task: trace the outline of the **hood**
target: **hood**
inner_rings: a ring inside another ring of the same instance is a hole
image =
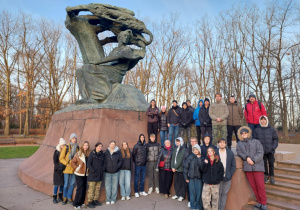
[[[211,140],[211,134],[210,136],[207,132],[203,137],[203,141],[205,137],[209,137]]]
[[[238,133],[238,137],[241,141],[245,141],[244,140],[241,135],[240,132],[242,129],[247,129],[248,131],[248,138],[250,139],[252,136],[252,130],[247,126],[243,126],[239,128]]]
[[[200,107],[199,104],[201,100],[202,102],[202,108],[204,105],[204,100],[200,99],[197,104],[198,109]]]
[[[197,144],[195,144],[192,149],[192,152],[195,147],[200,153],[201,155],[201,150],[199,145]]]
[[[267,122],[267,125],[264,127],[268,127],[269,123],[267,116],[262,115],[259,119],[259,123],[261,127],[263,127],[261,123],[261,119],[262,117],[266,118]]]
[[[145,144],[146,139],[144,134],[140,134],[139,137],[138,143],[143,144]],[[144,142],[142,143],[140,139],[141,136],[144,136]]]
[[[182,138],[183,137],[177,137],[175,141],[178,139],[179,141],[180,139],[180,146],[183,146],[184,142]]]
[[[113,153],[117,152],[119,150],[118,146],[115,146]],[[110,150],[110,147],[108,147],[108,151],[112,154]]]

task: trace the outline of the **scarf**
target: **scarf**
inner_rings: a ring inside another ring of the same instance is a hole
[[[72,160],[75,155],[77,151],[77,145],[78,147],[77,143],[74,143],[70,142],[71,151],[69,155],[69,160]]]

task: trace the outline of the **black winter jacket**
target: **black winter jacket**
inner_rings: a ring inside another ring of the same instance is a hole
[[[173,105],[171,109],[169,109],[167,118],[167,122],[168,124],[172,124],[176,125],[179,124],[180,120],[181,108],[179,106],[173,107]],[[175,113],[176,111],[176,115]]]
[[[146,143],[147,151],[147,161],[150,162],[156,162],[158,160],[158,156],[161,150],[161,147],[159,143],[155,142],[148,141],[150,142],[147,145]]]
[[[60,152],[57,150],[55,150],[53,156],[54,169],[53,180],[53,184],[56,185],[62,185],[60,186],[64,185],[64,176],[63,171],[61,167],[59,165],[60,162],[59,161]]]
[[[125,151],[125,157],[122,156],[123,160],[123,164],[121,168],[121,170],[130,170],[131,172],[132,166],[132,154],[130,150],[129,149],[130,155],[130,157],[127,157],[127,153]]]
[[[162,113],[160,117],[159,118],[159,127],[160,131],[166,131],[168,130],[167,115],[166,117],[165,113]]]
[[[89,174],[87,180],[90,181],[95,182],[99,182],[103,180],[103,174],[105,170],[105,155],[103,151],[101,151],[97,153],[96,150],[93,150],[90,154],[87,161],[87,166],[89,170]]]
[[[269,125],[266,127],[260,127],[256,128],[253,135],[254,137],[254,139],[258,139],[261,143],[262,145],[264,150],[264,154],[275,153],[275,150],[278,146],[278,136],[274,128]]]
[[[197,155],[193,154],[190,154],[186,160],[185,159],[183,175],[184,176],[184,180],[195,179],[195,178],[199,179],[203,178],[202,177],[201,167],[203,163],[203,158],[201,157],[197,158]]]
[[[183,159],[183,164],[184,166],[185,162],[187,159],[192,153],[192,146],[186,147],[186,144],[184,144],[186,148],[185,153]]]
[[[111,149],[107,149],[105,153],[105,172],[110,173],[117,173],[121,168],[123,164],[123,159],[120,151],[118,147],[116,146],[114,151],[111,155],[110,150]]]
[[[224,168],[222,163],[220,159],[217,155],[215,155],[215,159],[212,166],[211,165],[209,157],[204,158],[203,163],[201,168],[203,173],[203,176],[202,181],[207,184],[218,184],[223,180],[224,174]],[[208,160],[208,163],[205,163],[204,161],[205,159]]]
[[[190,108],[183,109],[182,107],[180,115],[180,126],[184,128],[190,127],[193,121],[193,112],[188,109]]]
[[[203,127],[208,127],[206,126],[211,127],[212,125],[212,121],[209,115],[209,108],[210,106],[207,107],[207,108],[204,106],[203,105],[199,112],[199,121],[201,122],[200,126]]]
[[[159,162],[161,161],[165,161],[164,168],[162,169],[167,169],[171,170],[171,164],[172,156],[173,148],[170,148],[170,150],[167,150],[164,146],[159,154],[159,156],[157,162],[156,168],[158,169],[159,167]]]
[[[226,162],[226,168],[224,180],[226,182],[232,179],[232,177],[236,169],[236,163],[235,158],[233,153],[230,149],[226,148],[226,155],[227,153]],[[215,150],[217,155],[219,155],[219,148]]]
[[[132,153],[133,162],[138,166],[145,166],[147,162],[147,149],[145,141],[145,139],[143,143],[139,140],[137,143],[137,144],[134,145]]]

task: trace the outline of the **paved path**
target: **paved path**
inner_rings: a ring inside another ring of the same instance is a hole
[[[17,174],[19,164],[26,159],[0,159],[0,210],[36,210],[71,209],[75,209],[70,205],[63,206],[61,203],[57,204],[52,204],[52,198],[49,196],[34,190],[26,186],[19,178]],[[94,209],[113,210],[165,210],[169,209],[174,210],[180,210],[189,209],[187,206],[187,200],[180,202],[176,200],[172,200],[171,198],[165,199],[163,195],[159,195],[155,193],[148,196],[137,198],[132,197],[131,201],[123,201],[117,200],[116,204],[112,205],[103,205]]]

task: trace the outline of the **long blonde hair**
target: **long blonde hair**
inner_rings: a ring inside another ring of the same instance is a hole
[[[123,140],[121,148],[122,157],[125,158],[125,151],[126,151],[126,154],[127,158],[130,158],[130,153],[128,144],[125,140],[124,142]],[[124,149],[123,144],[125,143],[127,145],[127,149],[125,150]]]
[[[84,154],[88,157],[90,153],[90,145],[88,141],[84,141],[81,145],[81,146],[79,150],[78,154],[80,157],[83,153]],[[83,147],[86,142],[88,144],[88,148],[86,152],[85,153]]]

